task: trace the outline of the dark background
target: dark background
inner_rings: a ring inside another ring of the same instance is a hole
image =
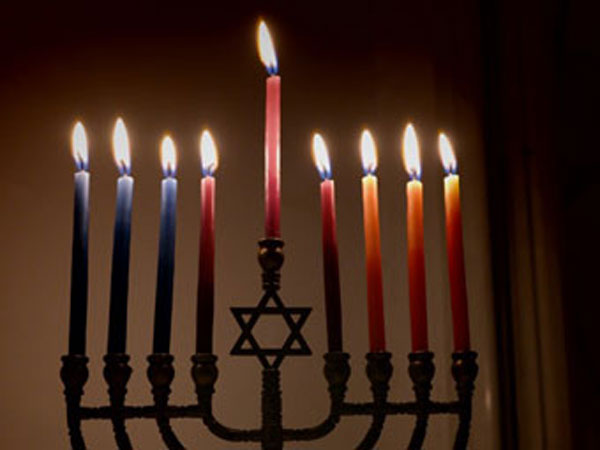
[[[600,92],[596,82],[600,68],[599,31],[593,24],[598,8],[591,2],[573,0],[553,2],[490,2],[483,8],[488,18],[484,23],[488,54],[487,65],[487,150],[490,181],[492,234],[494,241],[496,300],[499,311],[504,311],[506,321],[500,318],[498,330],[505,377],[504,389],[518,398],[522,376],[508,382],[511,366],[518,374],[518,357],[512,361],[507,355],[518,353],[519,341],[506,336],[515,331],[508,317],[521,307],[518,301],[507,301],[519,280],[511,272],[515,257],[508,249],[517,238],[510,222],[522,215],[531,235],[532,253],[544,254],[548,265],[556,264],[553,278],[541,276],[535,281],[532,295],[542,306],[559,286],[563,311],[562,319],[554,320],[556,334],[564,326],[568,369],[567,374],[573,448],[596,448],[600,441],[599,432],[591,417],[597,416],[600,393],[597,382],[600,370],[595,348],[599,338],[596,320],[600,306],[594,301],[596,261],[600,243],[597,232],[600,226],[600,215],[597,208],[600,186],[594,171],[600,160],[595,133]],[[526,432],[517,425],[521,411],[517,406],[512,417],[505,414],[506,424],[513,422],[505,434],[513,442]],[[529,262],[534,275],[541,262],[533,257]],[[538,385],[543,385],[546,374],[552,369],[543,366]],[[562,392],[566,387],[546,385],[546,389]],[[547,437],[543,442],[544,447],[552,448],[554,443]],[[544,321],[537,307],[534,322]],[[541,427],[548,436],[551,426],[547,423]],[[546,352],[561,352],[557,347],[549,347]],[[505,412],[511,408],[505,403]],[[542,408],[550,408],[542,402]]]
[[[561,187],[559,202],[561,226],[560,252],[564,279],[563,294],[566,315],[568,352],[570,371],[570,387],[576,445],[589,449],[600,442],[600,432],[589,418],[600,414],[597,404],[600,397],[600,387],[596,381],[600,375],[600,361],[595,357],[600,336],[595,318],[600,314],[600,306],[595,293],[598,262],[596,258],[600,251],[600,213],[598,208],[600,195],[600,183],[594,169],[600,162],[597,133],[597,107],[600,96],[597,80],[600,67],[599,29],[592,24],[592,17],[598,13],[598,7],[589,10],[585,2],[573,2],[562,7],[564,17],[556,41],[557,71],[558,84],[556,102],[559,113],[556,129],[560,134],[555,145],[559,169],[557,187]]]
[[[94,182],[92,228],[96,230],[91,264],[106,268],[96,276],[106,278],[110,249],[114,172],[108,148],[111,128],[117,115],[123,115],[131,133],[136,190],[150,194],[139,196],[137,223],[149,225],[138,234],[137,259],[154,261],[157,196],[152,194],[159,175],[158,142],[164,131],[171,131],[179,148],[182,179],[197,180],[197,136],[202,127],[211,125],[222,153],[223,184],[237,185],[220,206],[221,247],[230,259],[222,269],[240,274],[253,262],[253,241],[248,238],[242,248],[227,245],[225,235],[244,222],[248,237],[261,235],[261,158],[240,157],[245,163],[236,165],[234,152],[260,152],[262,137],[262,69],[256,55],[254,31],[259,16],[267,20],[275,39],[283,78],[284,145],[291,149],[282,163],[284,180],[291,186],[316,184],[316,175],[306,155],[311,132],[322,128],[329,143],[340,190],[341,219],[352,224],[361,213],[355,183],[358,175],[356,143],[362,126],[370,125],[381,148],[381,175],[391,181],[381,200],[393,205],[401,191],[393,183],[403,179],[399,155],[400,131],[409,119],[415,122],[424,147],[424,164],[432,168],[432,182],[441,175],[434,149],[435,132],[442,126],[484,168],[478,197],[491,226],[466,218],[467,226],[492,244],[486,254],[490,258],[495,326],[491,330],[497,351],[498,404],[503,448],[514,448],[527,430],[518,413],[519,381],[516,356],[520,344],[513,327],[516,254],[510,250],[515,238],[511,222],[524,216],[535,246],[541,246],[558,261],[562,317],[555,318],[565,332],[569,384],[549,387],[569,395],[572,448],[596,448],[600,439],[594,419],[598,414],[600,363],[597,357],[598,330],[597,259],[600,249],[600,187],[596,173],[600,162],[597,140],[599,40],[595,10],[584,0],[518,2],[513,0],[484,2],[334,2],[194,3],[61,2],[36,5],[12,2],[0,9],[0,151],[2,155],[2,275],[6,289],[1,303],[4,353],[3,372],[11,372],[14,357],[19,368],[56,379],[58,354],[45,355],[44,343],[31,324],[32,316],[49,324],[42,333],[66,344],[64,325],[67,315],[70,213],[70,156],[66,148],[72,123],[81,118],[89,131]],[[304,224],[318,215],[305,215],[304,195],[284,183],[283,229],[291,241],[319,231]],[[197,221],[194,190],[180,196],[179,223]],[[185,258],[178,278],[188,280],[192,291],[195,253],[178,250]],[[91,327],[91,347],[99,356],[103,348],[104,326]],[[197,227],[179,234],[178,249],[195,247]],[[382,218],[383,229],[403,236],[395,213]],[[153,282],[145,283],[152,270],[141,273],[131,284],[149,284],[139,292],[152,298]],[[8,386],[7,401],[13,405],[26,386]],[[360,226],[340,233],[349,244],[361,238]],[[92,277],[92,296],[106,297],[106,286]],[[38,400],[30,395],[16,414],[25,417]],[[541,223],[551,237],[535,243],[535,223]],[[154,307],[148,307],[148,316],[133,318],[132,328],[149,320]],[[105,314],[105,304],[91,308],[90,314]],[[237,280],[251,286],[254,271]],[[319,252],[317,241],[301,252]],[[389,250],[390,259],[403,254],[401,250]],[[536,293],[536,302],[545,302],[543,293]],[[349,249],[350,261],[360,250]],[[302,284],[302,273],[291,279]],[[535,265],[534,259],[519,264]]]

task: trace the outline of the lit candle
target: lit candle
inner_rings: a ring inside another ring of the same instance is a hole
[[[383,302],[383,292],[381,259],[378,196],[378,185],[375,173],[377,166],[377,158],[375,144],[371,132],[364,130],[361,137],[361,150],[362,162],[365,175],[362,179],[362,192],[366,261],[369,326],[370,352],[380,352],[385,351],[385,332]]]
[[[426,301],[423,216],[423,188],[420,180],[421,174],[418,140],[413,126],[409,124],[406,128],[404,134],[403,151],[405,168],[411,180],[406,185],[407,205],[407,225],[409,288],[411,324],[412,351],[426,351],[428,347],[427,314]]]
[[[266,81],[265,138],[265,237],[280,237],[280,87],[281,83],[278,71],[277,57],[269,31],[265,23],[261,21],[258,30],[258,44],[260,57],[269,75]]]
[[[197,330],[196,353],[212,353],[214,302],[214,270],[215,248],[215,182],[214,173],[218,164],[217,152],[215,144],[210,133],[206,130],[202,133],[200,147],[202,171],[203,175],[201,182],[201,224],[199,270],[197,300]]]
[[[336,225],[335,196],[335,187],[331,172],[331,167],[328,152],[323,138],[318,133],[313,136],[313,156],[319,173],[322,179],[321,186],[322,240],[324,268],[325,299],[327,326],[328,346],[329,352],[342,351],[341,309],[338,252]]]
[[[108,353],[125,353],[127,325],[127,304],[129,269],[131,217],[134,181],[130,174],[131,170],[129,140],[123,120],[119,118],[116,123],[113,135],[113,147],[115,160],[119,170],[120,176],[117,182],[117,193],[113,248],[111,281],[109,323],[108,348]]]
[[[176,203],[177,193],[176,164],[176,153],[173,140],[167,135],[162,141],[161,152],[162,166],[164,177],[161,183],[161,202],[159,248],[158,270],[157,277],[154,337],[153,348],[153,353],[169,353],[172,310],[175,244],[176,226]]]
[[[456,351],[470,350],[470,343],[467,294],[464,261],[461,212],[460,201],[460,185],[456,159],[450,141],[442,132],[439,136],[439,149],[443,165],[447,175],[444,182],[447,252],[453,322],[454,340],[454,347]]]
[[[69,354],[85,354],[86,340],[87,299],[88,281],[88,239],[89,217],[89,189],[90,175],[88,171],[88,156],[87,139],[83,125],[78,121],[74,128],[72,136],[72,150],[76,168],[74,180],[75,185],[72,257],[71,294],[70,326],[69,333]]]

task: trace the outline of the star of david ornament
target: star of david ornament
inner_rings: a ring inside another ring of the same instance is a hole
[[[240,327],[243,331],[231,350],[230,355],[254,356],[258,358],[265,369],[275,369],[279,367],[286,356],[296,356],[311,355],[312,353],[305,339],[301,334],[301,329],[311,311],[311,307],[285,307],[277,292],[279,288],[279,269],[283,262],[283,255],[281,249],[283,244],[280,240],[266,239],[260,242],[259,260],[263,269],[263,286],[265,293],[256,307],[232,307],[231,311]],[[280,315],[289,329],[289,334],[282,347],[261,347],[252,332],[254,327],[263,315]]]

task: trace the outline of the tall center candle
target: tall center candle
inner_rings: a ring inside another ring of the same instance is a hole
[[[386,350],[383,302],[383,290],[381,256],[380,233],[378,198],[378,185],[375,173],[377,162],[375,143],[369,131],[365,130],[362,134],[361,141],[361,151],[363,167],[365,175],[362,179],[362,191],[367,280],[370,352],[382,352]]]
[[[322,179],[320,188],[321,192],[322,236],[325,293],[328,345],[329,352],[342,351],[341,297],[340,290],[338,249],[336,227],[335,194],[335,186],[332,178],[330,160],[324,140],[318,133],[313,136],[313,153],[316,165]]]
[[[79,121],[74,128],[72,138],[72,148],[76,169],[74,180],[75,187],[72,256],[70,325],[69,332],[69,354],[85,355],[86,339],[87,301],[88,289],[88,240],[89,218],[89,191],[90,175],[88,171],[88,150],[85,129]]]
[[[108,346],[108,353],[125,353],[127,325],[127,304],[130,250],[131,217],[134,181],[130,174],[131,170],[129,142],[127,132],[123,121],[119,118],[116,123],[113,135],[113,147],[116,161],[120,174],[117,184],[117,193],[112,262],[109,321]]]
[[[169,353],[171,328],[173,295],[174,262],[176,227],[176,203],[177,193],[176,164],[176,155],[174,143],[170,137],[166,136],[163,140],[161,146],[161,155],[164,178],[161,183],[161,202],[159,248],[158,270],[157,277],[153,349],[153,353]]]
[[[417,137],[413,127],[410,123],[405,129],[403,148],[405,166],[410,178],[406,186],[407,206],[407,225],[409,289],[411,324],[412,352],[426,351],[428,347],[427,314],[426,299],[424,244],[423,215],[423,187],[420,180],[421,170]]]
[[[276,54],[270,34],[265,23],[261,21],[258,31],[258,43],[260,57],[268,72],[266,83],[265,118],[265,237],[280,237],[280,115],[280,91],[281,81],[278,75],[278,67]]]
[[[201,223],[199,269],[197,299],[197,320],[196,353],[212,353],[213,347],[214,295],[214,271],[215,249],[215,182],[214,173],[218,164],[216,149],[213,139],[208,131],[203,131],[200,145],[202,170],[203,176],[201,182]]]
[[[454,345],[455,351],[464,351],[470,349],[470,341],[467,293],[465,272],[460,199],[460,181],[457,169],[457,162],[449,140],[442,132],[439,136],[439,149],[443,165],[447,174],[444,180],[444,190],[446,226],[447,253],[453,323]]]

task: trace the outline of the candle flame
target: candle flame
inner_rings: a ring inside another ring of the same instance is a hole
[[[174,143],[171,137],[167,135],[163,139],[161,145],[161,157],[163,172],[165,177],[171,177],[175,176],[176,170],[176,152]]]
[[[366,174],[373,174],[377,167],[377,153],[375,143],[373,138],[369,130],[363,130],[361,137],[361,153],[363,169]]]
[[[451,174],[455,174],[457,171],[457,161],[451,144],[448,138],[444,133],[440,133],[438,141],[441,160],[446,173]]]
[[[131,167],[129,139],[125,125],[122,119],[118,118],[115,125],[113,135],[113,147],[114,157],[119,170],[122,175],[130,173]]]
[[[273,42],[269,31],[264,21],[261,21],[259,25],[257,36],[258,45],[260,58],[270,75],[275,75],[278,70],[278,65],[277,58]]]
[[[87,170],[88,166],[88,146],[87,139],[84,126],[81,122],[77,122],[73,128],[72,139],[72,151],[76,166],[77,170]]]
[[[208,176],[212,176],[214,173],[218,165],[218,157],[215,143],[209,131],[208,130],[204,130],[201,136],[200,149],[201,162],[203,175]]]
[[[313,137],[313,143],[312,147],[313,151],[313,157],[319,173],[322,179],[327,179],[331,178],[331,167],[330,160],[328,152],[327,147],[323,138],[319,133],[315,133]]]
[[[403,155],[405,168],[411,179],[420,179],[421,175],[421,165],[420,160],[418,139],[414,128],[412,124],[408,124],[404,132],[403,145]]]

